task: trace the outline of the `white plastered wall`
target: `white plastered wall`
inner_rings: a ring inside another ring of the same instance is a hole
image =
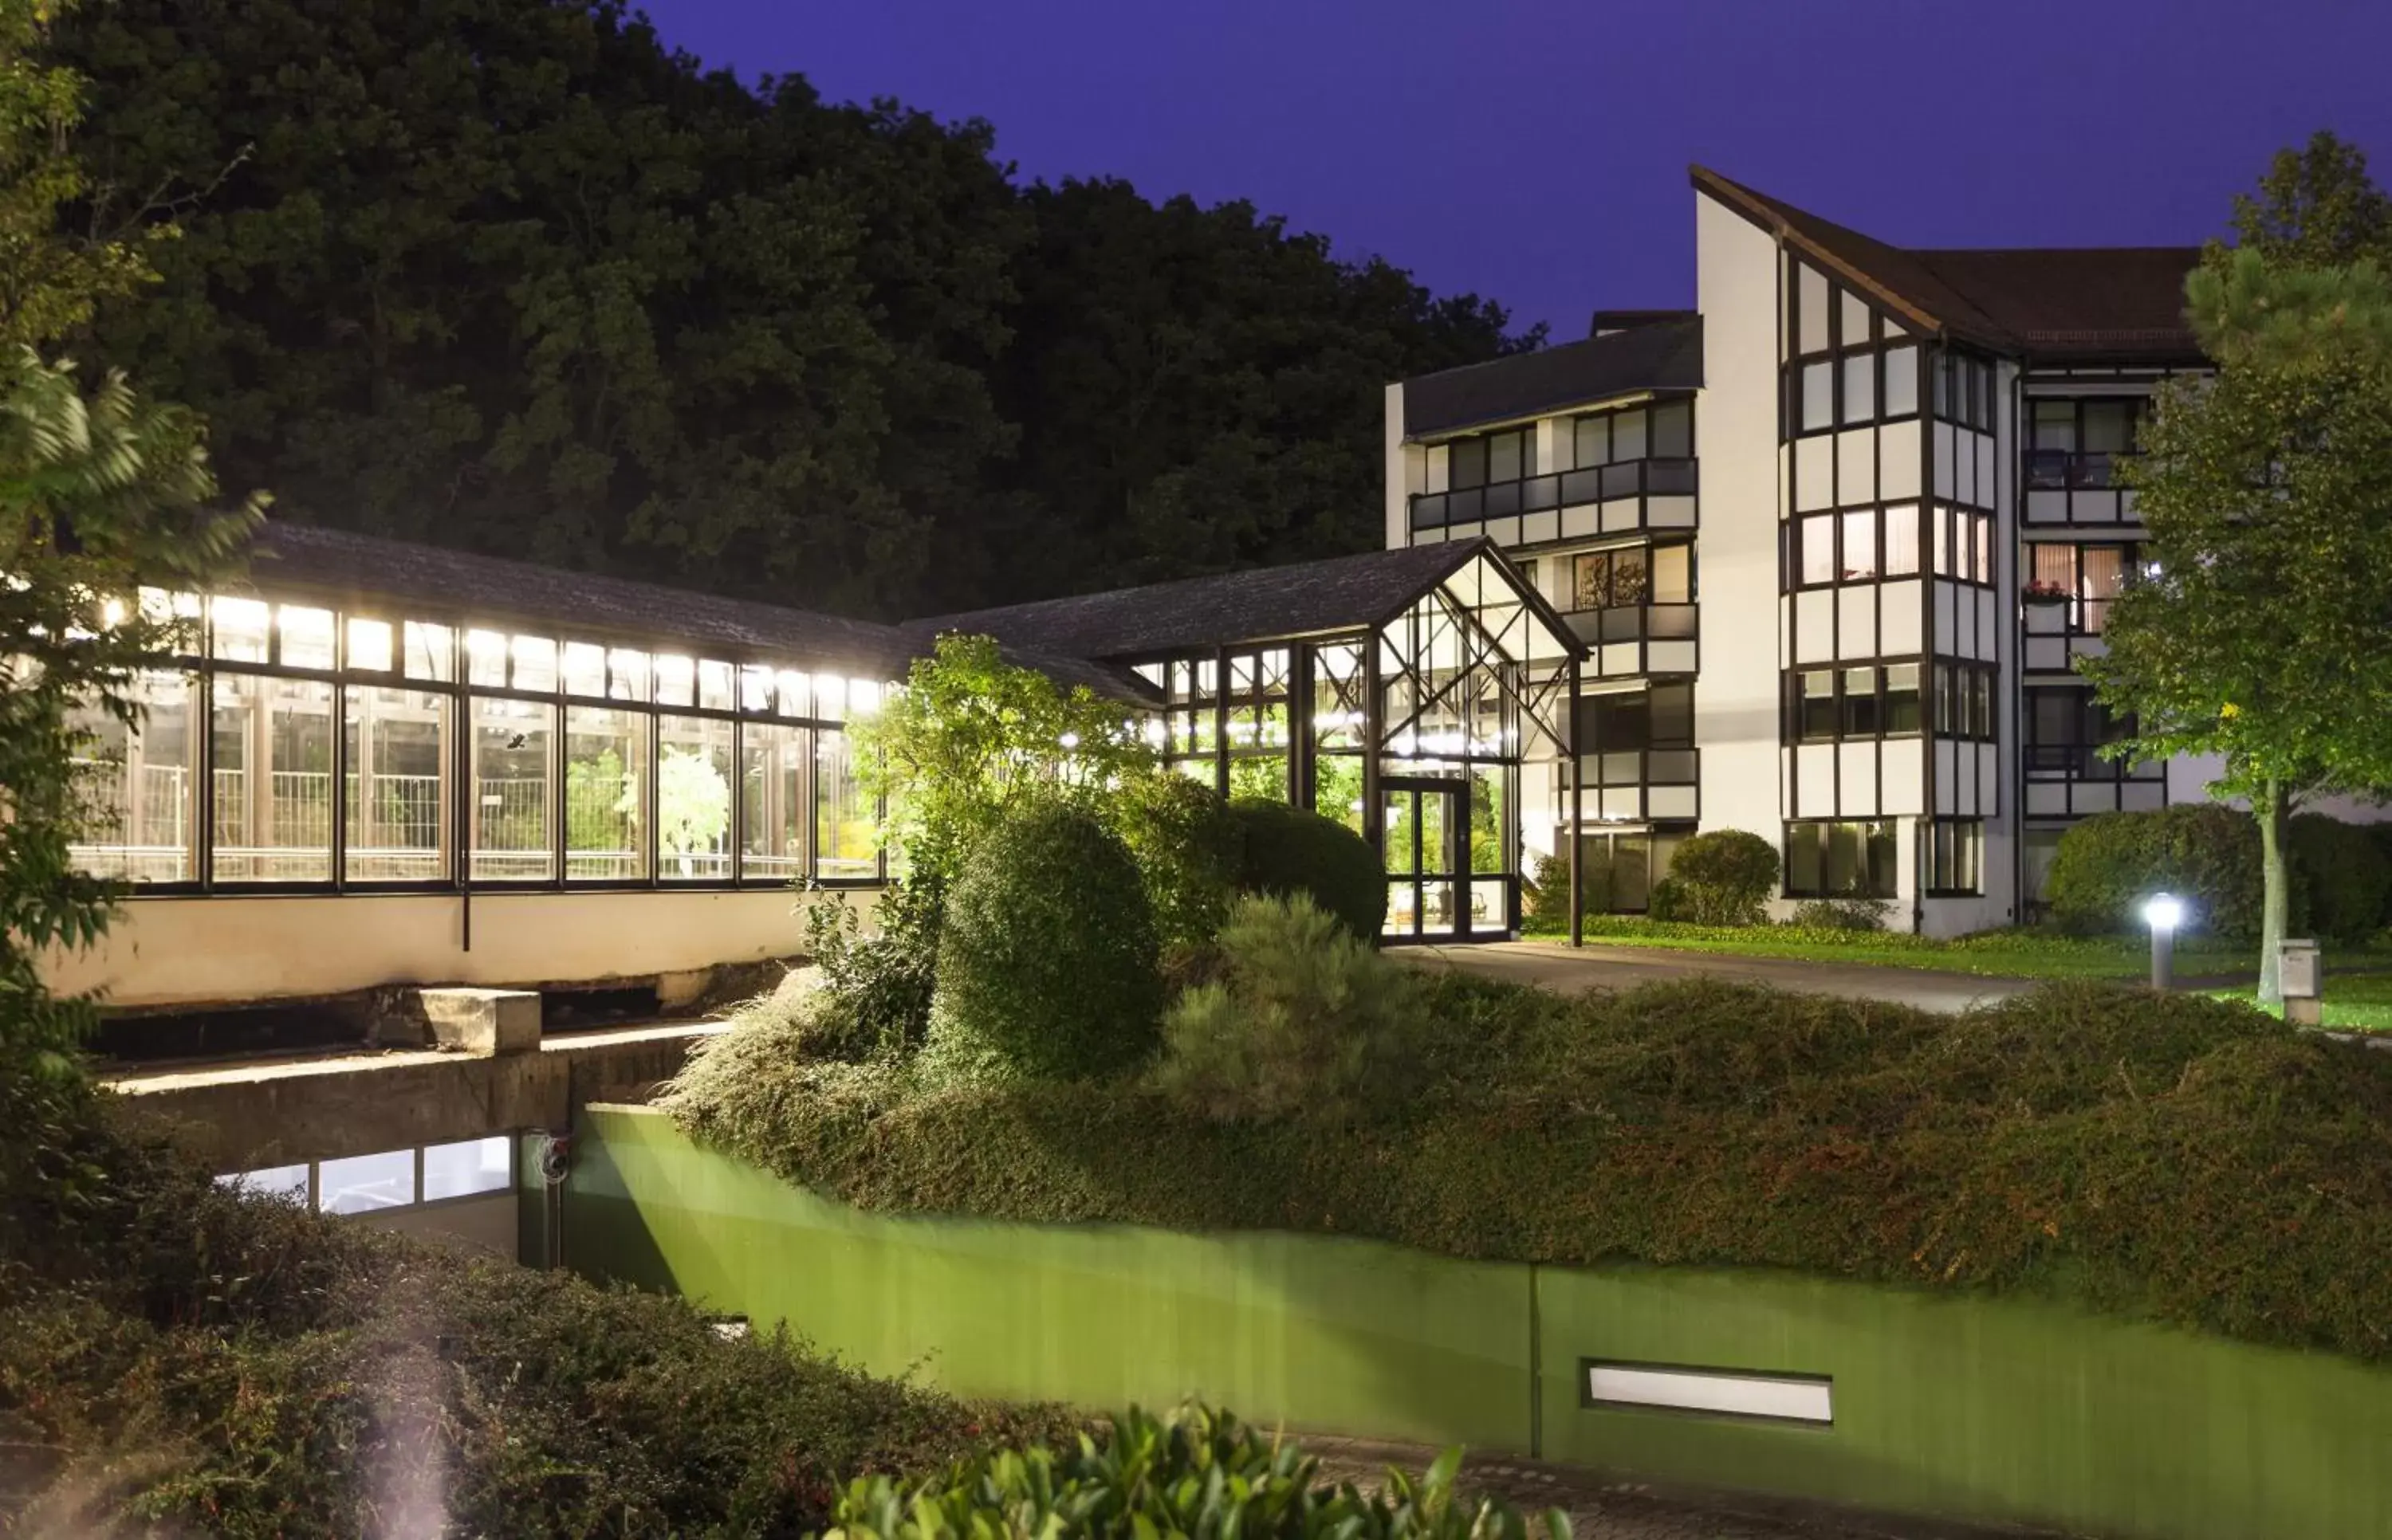
[[[1698,302],[1704,319],[1704,385],[1697,406],[1702,452],[1701,615],[1703,666],[1696,681],[1696,739],[1701,750],[1702,826],[1707,829],[1741,828],[1779,845],[1783,835],[1780,786],[1778,514],[1780,499],[1777,444],[1778,252],[1774,239],[1703,193],[1696,195]]]
[[[802,896],[775,888],[740,891],[476,892],[472,897],[472,949],[464,950],[463,899],[458,894],[165,898],[130,900],[98,946],[77,955],[52,954],[44,972],[54,990],[99,992],[110,1006],[149,1006],[325,996],[379,986],[444,984],[514,986],[630,978],[789,956],[803,950]],[[861,890],[847,897],[869,906],[878,893]]]
[[[1386,550],[1402,549],[1409,544],[1409,498],[1410,482],[1404,440],[1404,387],[1401,382],[1388,384],[1384,391],[1384,528]]]

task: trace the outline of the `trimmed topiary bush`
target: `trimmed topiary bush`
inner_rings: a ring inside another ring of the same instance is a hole
[[[2101,814],[2074,825],[2061,836],[2047,880],[2046,895],[2055,924],[2078,933],[2122,933],[2140,930],[2139,905],[2151,894],[2164,889],[2188,900],[2188,926],[2226,938],[2255,938],[2259,932],[2263,879],[2259,832],[2251,814],[2214,803],[2194,803],[2147,811]]]
[[[1363,838],[1334,820],[1305,809],[1261,799],[1239,799],[1228,806],[1240,827],[1241,859],[1237,886],[1242,893],[1284,896],[1302,891],[1358,937],[1375,943],[1384,925],[1388,884],[1378,855]]]
[[[2378,843],[2365,829],[2321,814],[2299,814],[2290,821],[2288,853],[2297,909],[2305,911],[2304,925],[2320,938],[2344,942],[2362,942],[2383,926],[2387,918],[2387,900],[2392,900],[2392,866]]]
[[[1683,890],[1691,912],[1684,916],[1698,924],[1720,925],[1757,925],[1763,918],[1766,902],[1777,888],[1780,868],[1779,852],[1766,840],[1746,830],[1726,829],[1695,835],[1679,845],[1668,874]]]
[[[1173,1007],[1165,1022],[1166,1053],[1158,1071],[1159,1083],[1176,1095],[1219,1116],[1339,1116],[1398,1102],[1418,1081],[1425,1025],[1417,979],[1316,905],[1307,894],[1242,899],[1219,937],[1221,978],[1191,988]]]
[[[1208,945],[1224,924],[1236,895],[1242,851],[1242,826],[1214,789],[1181,773],[1158,770],[1124,782],[1114,822],[1138,863],[1152,909],[1160,941],[1167,948],[1192,949]]]
[[[1154,921],[1140,873],[1126,845],[1089,813],[1059,803],[1034,804],[1004,817],[971,849],[947,899],[940,942],[927,1058],[934,1079],[952,1081],[1071,1080],[1102,1076],[1138,1065],[1152,1054],[1164,999]]]

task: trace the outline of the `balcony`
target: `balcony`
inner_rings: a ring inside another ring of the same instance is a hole
[[[1691,641],[1696,636],[1697,606],[1691,602],[1618,606],[1567,613],[1563,617],[1580,641],[1592,645],[1652,641]]]
[[[2030,490],[2100,490],[2114,486],[2114,472],[2119,462],[2132,457],[2126,452],[2047,450],[2037,449],[2026,452],[2026,483]]]
[[[1413,530],[1431,529],[1649,495],[1693,495],[1696,489],[1696,460],[1690,459],[1636,460],[1557,472],[1482,486],[1413,495],[1410,500],[1410,521]]]
[[[1583,754],[1577,760],[1581,827],[1596,823],[1691,819],[1699,816],[1699,749],[1683,747],[1630,749]]]

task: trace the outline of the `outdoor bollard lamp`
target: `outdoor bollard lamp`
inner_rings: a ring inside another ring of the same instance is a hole
[[[2166,991],[2171,986],[2173,933],[2183,918],[2182,901],[2164,891],[2152,896],[2143,904],[2142,914],[2151,930],[2152,988]]]

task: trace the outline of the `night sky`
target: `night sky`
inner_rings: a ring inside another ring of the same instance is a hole
[[[1440,291],[1476,291],[1572,338],[1592,307],[1693,304],[1691,160],[1894,243],[1945,246],[2190,243],[2214,233],[2273,150],[2327,126],[2368,149],[2380,180],[2392,180],[2392,4],[2383,0],[647,0],[667,40],[742,74],[800,72],[834,100],[891,96],[943,117],[984,116],[1024,176],[1123,175],[1150,197],[1242,198],[1332,238],[1341,255],[1383,254]]]

